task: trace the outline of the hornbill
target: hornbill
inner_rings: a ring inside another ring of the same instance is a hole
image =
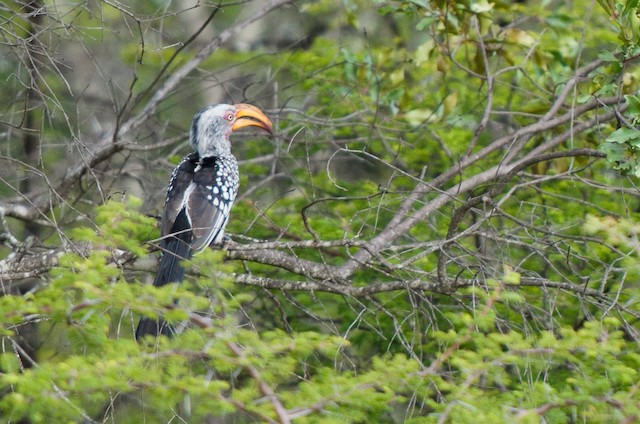
[[[163,253],[159,262],[157,273],[153,285],[159,287],[174,282],[180,282],[184,275],[184,270],[180,263],[211,244],[223,244],[224,230],[229,217],[229,213],[237,194],[239,182],[238,162],[232,154],[229,136],[233,131],[249,126],[257,126],[272,134],[272,123],[259,108],[246,104],[220,104],[204,108],[195,114],[190,128],[189,141],[194,152],[185,156],[173,171],[168,187],[161,222],[161,238],[160,247]],[[134,336],[138,339],[146,335],[170,335],[172,330],[162,319],[153,319],[142,316]]]

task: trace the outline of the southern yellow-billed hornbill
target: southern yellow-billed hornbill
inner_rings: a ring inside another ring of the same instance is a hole
[[[271,133],[272,125],[269,119],[256,107],[246,104],[222,104],[203,108],[194,116],[189,135],[190,144],[194,152],[184,157],[172,173],[167,192],[161,223],[161,239],[160,247],[163,252],[153,286],[161,286],[174,282],[180,282],[185,274],[180,261],[188,259],[195,253],[212,244],[222,244],[225,226],[238,190],[239,176],[237,160],[231,153],[229,135],[234,131],[247,126],[257,126]],[[134,336],[138,339],[146,335],[170,335],[172,329],[161,319],[142,317]]]

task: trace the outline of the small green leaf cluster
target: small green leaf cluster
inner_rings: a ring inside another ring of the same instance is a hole
[[[638,0],[630,0],[623,2],[618,2],[614,0],[597,0],[601,7],[606,11],[617,28],[618,34],[618,38],[622,43],[622,49],[626,57],[632,57],[638,54],[639,50],[638,42],[640,35],[640,17],[638,16],[639,4]]]
[[[628,106],[628,114],[633,118],[628,126],[621,127],[612,132],[598,148],[607,155],[607,160],[614,165],[614,168],[620,171],[624,174],[632,175],[636,177],[640,177],[640,130],[635,128],[640,122],[640,99],[635,95],[624,95]]]
[[[88,227],[81,227],[74,229],[72,235],[75,239],[101,245],[108,248],[121,249],[132,253],[137,256],[145,255],[146,251],[142,244],[157,236],[156,223],[153,218],[143,215],[138,211],[142,205],[141,199],[128,195],[122,202],[112,200],[107,202],[96,210],[95,223],[99,230],[97,231]]]

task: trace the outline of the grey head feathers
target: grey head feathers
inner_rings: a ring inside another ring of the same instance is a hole
[[[231,147],[228,137],[232,130],[232,125],[235,118],[235,106],[227,104],[217,104],[219,105],[205,107],[196,113],[193,119],[191,126],[189,140],[193,150],[198,153],[200,157],[205,157],[218,156],[231,153]]]

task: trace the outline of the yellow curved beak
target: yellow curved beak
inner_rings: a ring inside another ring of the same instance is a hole
[[[232,131],[234,131],[247,126],[256,126],[265,130],[271,134],[273,134],[273,127],[271,122],[265,114],[261,110],[254,106],[248,104],[244,104],[235,104],[234,106],[236,110],[235,117],[236,115],[236,120],[232,127]]]

